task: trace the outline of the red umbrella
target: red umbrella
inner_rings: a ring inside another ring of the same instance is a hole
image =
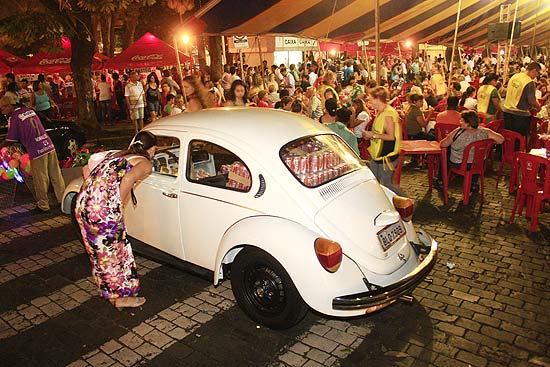
[[[177,65],[175,49],[167,43],[152,34],[148,32],[133,44],[126,49],[121,53],[105,63],[105,68],[121,69],[140,68],[145,67]],[[193,62],[192,58],[179,51],[180,63]]]
[[[9,66],[4,63],[1,60],[0,62],[0,74],[10,73],[9,72],[11,71]]]
[[[17,65],[13,69],[15,73],[22,74],[55,73],[68,73],[72,71],[70,65],[72,53],[70,40],[64,36],[61,41],[63,48],[63,52],[53,53],[53,54],[42,51],[39,52],[29,59],[25,60]],[[92,60],[92,70],[101,70],[103,67],[103,62],[97,53]]]
[[[6,65],[6,66],[11,67],[23,61],[23,59],[8,52],[0,49],[0,62],[1,62]]]

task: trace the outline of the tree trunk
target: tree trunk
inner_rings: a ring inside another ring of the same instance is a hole
[[[111,39],[112,17],[112,13],[106,13],[100,15],[101,23],[101,37],[103,45],[103,54],[110,56],[109,52],[111,48]]]
[[[108,56],[112,58],[114,56],[115,44],[115,31],[116,13],[111,13],[110,17],[111,21],[110,26],[110,46],[108,50]]]
[[[204,39],[202,35],[198,35],[196,38],[197,45],[198,55],[199,66],[200,70],[206,70],[206,57]]]
[[[211,79],[215,82],[219,81],[222,76],[223,65],[222,67],[222,57],[221,36],[209,36],[208,39],[210,58],[211,63],[210,67],[211,71]]]
[[[71,66],[74,77],[74,85],[77,97],[78,111],[78,119],[81,123],[88,134],[97,132],[98,127],[98,123],[96,118],[94,101],[91,80],[91,66],[95,48],[95,41],[86,37],[87,33],[84,29],[71,38],[72,51]]]
[[[92,27],[91,25],[92,34],[94,39],[97,40],[99,39],[99,35],[98,28],[99,20],[98,15],[94,14],[92,15],[91,16],[91,21]],[[96,43],[95,48],[95,52],[99,52],[99,50],[97,42]]]

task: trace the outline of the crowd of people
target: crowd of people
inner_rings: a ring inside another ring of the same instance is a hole
[[[256,66],[243,65],[242,74],[240,64],[226,65],[220,80],[212,81],[207,70],[194,73],[185,70],[181,78],[175,68],[163,70],[153,68],[149,74],[131,70],[127,73],[105,72],[92,81],[99,121],[106,124],[129,118],[133,122],[137,135],[129,149],[106,156],[94,166],[86,166],[83,188],[77,198],[76,215],[93,268],[94,279],[101,294],[118,308],[142,306],[146,299],[137,296],[139,289],[134,260],[126,236],[121,206],[131,196],[133,185],[152,171],[150,160],[156,149],[156,137],[142,129],[145,122],[172,115],[214,107],[276,108],[302,115],[324,125],[340,136],[356,154],[369,159],[369,167],[380,182],[401,196],[401,190],[393,185],[393,173],[403,139],[435,140],[434,127],[438,122],[457,126],[440,143],[442,147],[450,147],[449,164],[456,167],[462,163],[464,150],[472,142],[489,139],[499,144],[504,140],[502,135],[481,125],[501,118],[505,119],[504,127],[526,136],[532,114],[548,117],[550,98],[548,87],[548,61],[541,57],[510,60],[510,76],[497,73],[503,69],[496,58],[467,55],[462,65],[454,65],[450,73],[444,58],[384,58],[379,65],[380,83],[375,82],[376,65],[370,60],[363,62],[355,59],[315,61],[311,58],[299,65],[268,65],[267,60]],[[36,150],[32,142],[45,134],[39,120],[51,117],[56,107],[56,92],[66,97],[75,94],[71,78],[39,75],[30,88],[27,79],[16,81],[14,74],[7,74],[4,97],[0,101],[2,113],[10,117],[8,144],[20,139],[31,154],[33,175],[38,172],[40,191],[37,209],[48,210],[47,185],[50,177],[59,200],[64,184],[53,161],[55,154],[51,141],[45,140],[48,149]],[[122,261],[116,263],[100,261],[99,256],[107,253]],[[478,184],[475,177],[471,188],[475,191]],[[114,105],[119,112],[116,118],[113,113]]]

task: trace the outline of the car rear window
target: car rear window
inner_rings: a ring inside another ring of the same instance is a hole
[[[317,135],[296,140],[285,145],[280,151],[280,156],[283,162],[296,178],[303,184],[308,187],[316,187],[326,183],[362,167],[363,163],[348,145],[335,135]]]

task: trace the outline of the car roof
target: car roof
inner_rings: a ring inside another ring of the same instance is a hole
[[[226,137],[230,137],[234,140],[240,140],[255,148],[263,150],[267,148],[279,150],[285,144],[300,137],[319,134],[333,134],[332,130],[320,123],[305,116],[287,111],[263,108],[237,107],[229,107],[225,108],[214,108],[162,118],[147,126],[147,130],[151,128],[178,131],[190,131],[194,130],[213,133],[217,135],[221,133]]]

